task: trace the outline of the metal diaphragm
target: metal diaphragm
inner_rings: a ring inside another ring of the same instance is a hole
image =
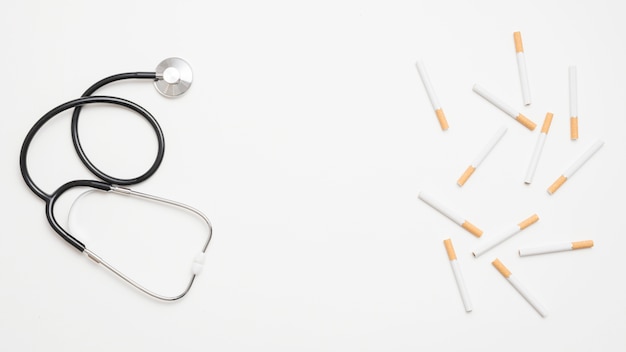
[[[190,88],[192,81],[192,71],[190,65],[185,60],[175,57],[164,59],[156,68],[156,80],[154,84],[157,90],[163,95],[167,97],[176,97],[182,95]]]

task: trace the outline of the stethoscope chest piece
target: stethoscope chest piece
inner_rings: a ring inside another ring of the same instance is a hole
[[[174,57],[163,60],[155,69],[156,77],[154,84],[159,93],[167,97],[176,97],[182,95],[190,88],[192,81],[192,71],[190,66],[184,59]]]

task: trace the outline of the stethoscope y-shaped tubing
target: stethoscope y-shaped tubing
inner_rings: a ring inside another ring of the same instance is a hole
[[[72,181],[65,184],[49,195],[36,185],[29,173],[27,163],[29,147],[36,134],[47,122],[60,113],[69,109],[91,104],[111,104],[121,106],[127,108],[136,112],[146,119],[153,128],[157,136],[158,144],[158,148],[157,155],[153,164],[147,172],[137,178],[128,180],[122,180],[129,184],[136,183],[141,181],[152,175],[159,167],[164,155],[164,138],[163,133],[157,121],[146,109],[135,103],[118,97],[102,96],[91,96],[87,97],[82,97],[62,104],[51,110],[38,120],[33,126],[26,136],[21,149],[20,160],[20,169],[24,180],[27,185],[35,194],[46,202],[46,216],[52,228],[65,240],[81,252],[85,250],[85,246],[79,241],[60,226],[54,216],[54,205],[59,196],[70,188],[82,186],[106,190],[110,190],[111,186],[109,180],[103,180],[108,183],[96,181],[84,180]]]
[[[34,137],[44,124],[63,111],[73,108],[91,104],[111,104],[121,106],[127,108],[136,112],[146,119],[153,128],[157,136],[158,146],[157,154],[155,160],[150,168],[142,175],[133,179],[126,180],[120,179],[124,185],[133,184],[140,182],[151,176],[157,170],[161,163],[164,155],[164,138],[162,130],[155,118],[145,109],[139,105],[128,100],[116,97],[106,96],[88,96],[69,101],[58,106],[47,113],[35,123],[27,135],[22,146],[20,157],[20,169],[25,182],[28,186],[36,195],[44,200],[48,200],[53,196],[46,193],[37,186],[32,179],[28,171],[27,164],[27,156],[30,145]],[[101,178],[105,181],[114,184],[105,178]]]
[[[78,130],[78,123],[80,115],[82,109],[82,105],[75,107],[72,117],[71,128],[72,141],[78,156],[84,165],[95,175],[99,178],[111,184],[122,185],[131,185],[139,183],[150,177],[157,169],[161,162],[163,155],[163,151],[164,141],[162,137],[162,131],[157,135],[159,146],[159,152],[152,168],[142,175],[134,178],[126,179],[118,178],[108,175],[99,169],[89,160],[80,142]],[[90,96],[98,89],[112,82],[128,79],[147,79],[156,80],[156,72],[133,72],[119,74],[107,77],[97,82],[90,87],[83,93],[82,97]]]
[[[63,185],[56,190],[46,202],[46,217],[52,229],[66,241],[81,252],[86,251],[86,246],[67,231],[59,224],[54,215],[54,209],[56,202],[60,197],[64,193],[70,189],[76,187],[88,187],[105,191],[112,191],[112,186],[101,181],[89,180],[74,180],[76,181],[71,181]]]

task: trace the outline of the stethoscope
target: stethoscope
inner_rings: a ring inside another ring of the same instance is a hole
[[[20,168],[25,183],[37,196],[45,201],[45,210],[47,219],[53,230],[71,245],[95,262],[102,265],[119,277],[141,291],[157,299],[168,301],[178,300],[188,293],[196,277],[201,271],[205,253],[212,236],[212,227],[208,218],[201,211],[182,203],[135,191],[124,186],[134,185],[151,177],[158,170],[164,155],[164,135],[156,119],[145,109],[132,101],[112,96],[91,96],[100,88],[110,83],[128,79],[143,79],[153,81],[157,90],[166,97],[175,97],[184,94],[190,87],[192,80],[192,72],[188,63],[180,58],[168,58],[160,63],[153,72],[137,72],[117,74],[103,79],[91,86],[80,98],[66,102],[49,111],[35,123],[26,136],[22,146],[20,157]],[[164,296],[149,290],[115,268],[92,251],[59,224],[54,214],[55,205],[60,196],[69,190],[78,187],[82,187],[155,201],[186,210],[200,217],[207,225],[208,235],[200,253],[193,259],[190,280],[183,292],[175,296]],[[155,132],[158,144],[157,155],[151,167],[142,175],[127,179],[110,176],[99,169],[90,161],[81,144],[78,131],[79,116],[83,106],[93,104],[110,104],[123,107],[135,112],[147,120]],[[96,176],[103,181],[91,180],[74,180],[64,184],[51,194],[46,193],[34,183],[28,171],[27,158],[29,147],[36,134],[47,122],[60,113],[73,108],[71,126],[71,135],[75,149],[82,163]]]

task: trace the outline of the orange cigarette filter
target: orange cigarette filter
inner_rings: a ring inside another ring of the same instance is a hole
[[[565,176],[561,175],[548,189],[548,193],[551,194],[555,193],[567,180],[567,179]]]
[[[582,241],[572,242],[572,249],[575,250],[579,249],[590,248],[594,246],[593,240],[584,240],[586,241]]]
[[[577,70],[576,66],[569,66],[569,89],[570,111],[570,136],[572,140],[577,140],[579,136],[578,135],[578,106],[577,99],[578,101],[577,82]]]
[[[509,278],[511,276],[511,272],[498,260],[500,259],[495,259],[492,263],[492,264],[505,278]]]
[[[444,245],[449,258],[449,260],[455,260],[457,259],[455,251],[451,241],[451,239],[448,239],[444,240]]]
[[[520,223],[518,225],[521,231],[522,230],[535,223],[539,220],[539,218],[537,214],[533,214],[533,215],[526,219]]]
[[[481,237],[483,233],[484,232],[471,223],[467,221],[466,221],[460,226],[472,234],[477,237]]]
[[[435,111],[438,120],[440,124],[442,130],[446,131],[449,127],[447,120],[443,111],[441,108],[440,108]]]
[[[459,186],[463,186],[474,172],[476,168],[470,165],[465,171],[462,175],[458,180],[457,183]]]
[[[535,123],[520,113],[515,119],[521,124],[527,128],[532,131],[533,130],[536,128],[536,123]]]
[[[549,112],[548,111],[545,118],[541,129],[541,133],[547,134],[550,128],[553,117],[553,113]]]
[[[570,137],[572,140],[576,140],[579,138],[578,129],[578,118],[576,117],[571,117],[570,120]]]
[[[516,53],[519,52],[524,52],[521,34],[521,32],[517,31],[518,32],[514,32],[514,40]]]

